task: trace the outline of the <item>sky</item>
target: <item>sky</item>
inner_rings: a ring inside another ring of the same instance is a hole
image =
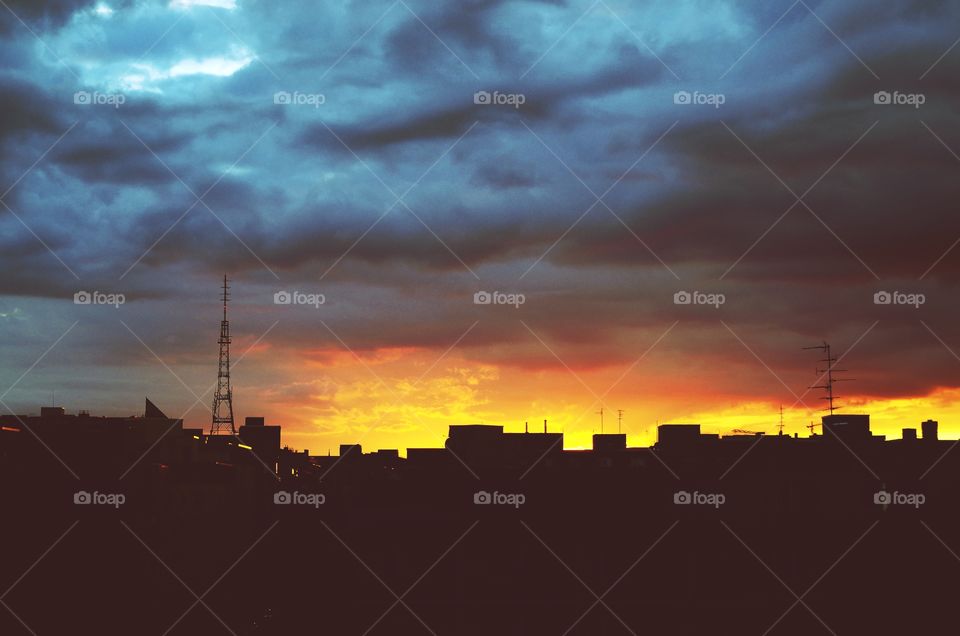
[[[370,448],[441,447],[450,424],[481,423],[564,432],[567,448],[587,447],[594,432],[621,429],[633,446],[655,442],[657,423],[700,422],[706,432],[776,431],[782,405],[785,432],[806,435],[822,414],[822,352],[802,349],[828,341],[838,362],[837,403],[843,412],[871,413],[875,432],[893,437],[929,418],[940,420],[942,437],[960,437],[959,214],[960,154],[960,33],[956,3],[911,0],[596,2],[477,0],[441,3],[416,0],[337,2],[217,0],[3,0],[0,5],[0,401],[9,412],[34,413],[47,403],[109,416],[140,413],[144,395],[189,426],[209,427],[216,376],[222,275],[231,278],[232,375],[236,420],[253,415],[284,427],[284,443],[319,455],[353,441]]]

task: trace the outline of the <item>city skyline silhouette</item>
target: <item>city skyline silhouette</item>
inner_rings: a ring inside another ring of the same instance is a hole
[[[182,636],[328,634],[466,635],[936,634],[957,632],[953,598],[960,571],[960,219],[956,212],[960,165],[960,11],[950,0],[639,0],[375,0],[349,3],[240,0],[0,0],[0,636],[78,634]]]

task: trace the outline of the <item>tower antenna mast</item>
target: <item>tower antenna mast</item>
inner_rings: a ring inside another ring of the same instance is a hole
[[[223,314],[218,342],[219,346],[219,357],[217,389],[214,396],[211,435],[226,434],[236,436],[234,420],[230,379],[230,356],[229,351],[231,340],[227,315],[227,304],[230,298],[229,293],[228,278],[224,275],[222,292]]]
[[[835,382],[849,381],[853,378],[835,378],[833,374],[839,372],[845,372],[846,370],[833,368],[838,359],[832,356],[830,344],[825,341],[820,345],[809,347],[804,347],[805,350],[820,350],[825,352],[825,359],[818,360],[826,363],[826,369],[816,369],[816,372],[821,378],[826,377],[824,384],[812,386],[807,388],[814,389],[824,389],[826,394],[822,399],[827,401],[828,405],[825,409],[831,414],[840,407],[834,406],[834,393],[833,386]]]

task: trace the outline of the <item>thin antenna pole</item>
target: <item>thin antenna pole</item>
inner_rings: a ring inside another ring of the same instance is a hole
[[[600,415],[601,425],[601,434],[603,434],[604,427],[603,425],[603,421],[604,409],[601,405],[601,408],[598,413]]]
[[[826,410],[831,414],[840,407],[834,406],[834,393],[833,386],[835,382],[846,381],[852,380],[854,378],[846,378],[838,379],[833,377],[835,372],[845,372],[845,369],[837,369],[833,366],[838,360],[832,356],[830,344],[825,341],[820,345],[809,347],[802,347],[806,350],[820,350],[825,352],[825,358],[818,361],[826,363],[826,369],[822,370],[817,367],[816,372],[822,376],[826,376],[825,384],[808,387],[812,389],[824,389],[826,394],[822,399],[826,400],[828,403]]]
[[[621,432],[622,422],[622,416],[624,412],[623,409],[618,409],[618,434],[622,433]]]

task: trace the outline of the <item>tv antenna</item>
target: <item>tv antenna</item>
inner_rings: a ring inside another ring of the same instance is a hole
[[[807,388],[814,389],[824,389],[826,395],[820,399],[827,400],[828,405],[825,409],[831,414],[840,407],[834,406],[834,393],[833,386],[835,382],[849,381],[853,378],[835,378],[833,374],[840,372],[846,372],[846,370],[833,368],[838,359],[832,356],[830,344],[825,341],[820,345],[808,347],[803,347],[804,350],[822,350],[825,354],[825,358],[818,361],[826,363],[826,369],[816,368],[816,374],[820,374],[818,380],[826,378],[824,384],[815,385]]]
[[[601,406],[600,410],[596,413],[600,415],[601,425],[601,434],[603,434],[603,431],[604,427],[603,422],[604,408]]]
[[[622,420],[622,416],[624,412],[623,409],[618,409],[618,434],[622,433],[621,432]]]
[[[783,422],[783,407],[780,403],[779,413],[778,435],[782,436],[783,434],[784,423]]]

